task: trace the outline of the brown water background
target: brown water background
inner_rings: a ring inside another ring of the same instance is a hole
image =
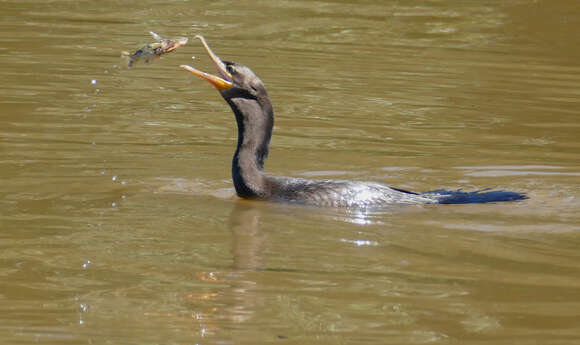
[[[580,2],[575,0],[403,1],[39,1],[15,0],[0,3],[0,344],[580,344]],[[267,170],[275,175],[370,180],[413,190],[494,188],[528,193],[529,201],[480,205],[438,205],[367,211],[323,209],[243,201],[235,198],[230,178],[230,164],[237,133],[231,111],[212,87],[176,67],[186,62],[209,72],[215,71],[196,40],[153,64],[124,70],[119,53],[150,42],[149,29],[167,37],[204,35],[222,58],[249,65],[266,84],[276,110],[276,126]]]

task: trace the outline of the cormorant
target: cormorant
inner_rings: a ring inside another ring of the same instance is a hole
[[[439,190],[423,193],[411,192],[387,186],[380,183],[338,180],[313,180],[298,178],[271,176],[263,171],[264,162],[268,154],[274,119],[273,108],[264,84],[248,67],[234,62],[224,61],[214,54],[203,37],[198,35],[206,51],[215,65],[220,76],[205,73],[187,65],[179,66],[215,86],[234,112],[238,128],[238,141],[232,164],[232,176],[237,195],[243,198],[280,201],[320,206],[365,208],[386,206],[395,204],[476,203],[520,200],[528,198],[523,194],[503,191],[468,192]]]

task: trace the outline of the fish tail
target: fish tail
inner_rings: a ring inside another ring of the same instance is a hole
[[[132,67],[134,63],[134,59],[132,58],[132,54],[126,51],[122,51],[121,54],[121,58],[123,58],[126,62],[127,67],[130,68]]]

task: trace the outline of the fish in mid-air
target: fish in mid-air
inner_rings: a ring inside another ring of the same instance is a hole
[[[127,58],[127,67],[130,68],[139,61],[144,61],[145,63],[149,63],[155,59],[174,51],[183,46],[188,42],[188,38],[183,37],[169,38],[163,38],[154,32],[150,31],[150,33],[156,41],[142,47],[132,54],[126,51],[122,52],[122,57]]]

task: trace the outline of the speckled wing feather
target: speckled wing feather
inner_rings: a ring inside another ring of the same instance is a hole
[[[371,182],[345,181],[339,180],[312,180],[293,178],[275,178],[279,184],[279,188],[272,197],[296,203],[320,206],[339,207],[372,207],[396,204],[414,204],[437,203],[436,199],[421,195],[391,188],[382,184]]]

